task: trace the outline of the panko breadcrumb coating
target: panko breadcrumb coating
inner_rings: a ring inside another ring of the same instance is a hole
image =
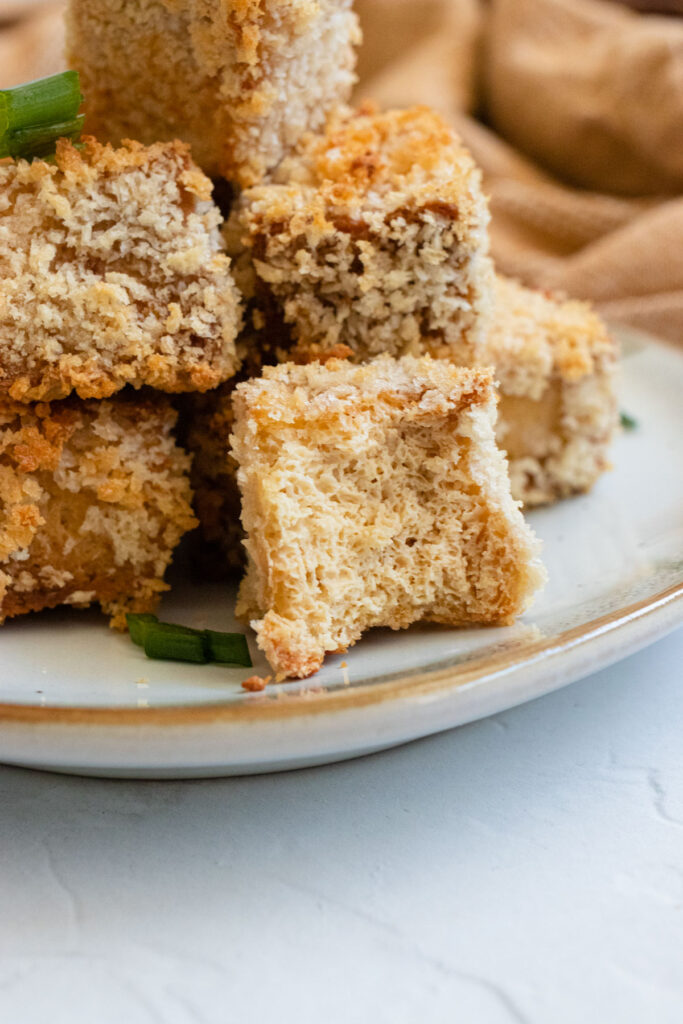
[[[80,72],[85,97],[86,129],[115,144],[128,137],[148,142],[180,138],[192,145],[194,157],[206,172],[245,185],[255,184],[291,149],[305,131],[322,126],[328,111],[348,98],[354,83],[354,47],[361,39],[351,0],[133,0],[71,0],[67,16],[67,44],[69,64]]]
[[[261,647],[279,678],[303,678],[320,669],[325,653],[347,649],[370,627],[404,628],[419,620],[456,625],[472,623],[510,623],[524,610],[544,576],[535,539],[510,494],[506,463],[493,438],[496,400],[492,376],[489,371],[458,368],[442,360],[382,357],[362,367],[334,359],[324,365],[266,367],[262,377],[236,386],[233,454],[236,458],[249,563],[238,601],[238,614],[250,620]]]
[[[423,107],[379,113],[368,104],[357,113],[339,112],[330,120],[324,133],[306,135],[295,154],[283,161],[269,182],[244,191],[226,228],[227,248],[236,259],[235,276],[256,312],[255,326],[268,321],[262,312],[276,306],[292,333],[296,359],[343,343],[360,361],[384,352],[395,356],[444,352],[453,358],[469,358],[486,335],[492,305],[493,273],[488,253],[488,210],[481,188],[479,171],[457,137],[438,115]]]
[[[117,626],[125,625],[124,612],[152,612],[161,593],[168,588],[162,579],[181,536],[197,523],[192,514],[188,456],[176,446],[172,432],[176,417],[166,398],[157,396],[86,402],[76,399],[28,406],[5,400],[0,403],[0,619],[63,604],[81,607],[97,601]]]
[[[130,141],[117,151],[88,138],[81,152],[65,139],[58,142],[56,162],[0,161],[0,394],[22,402],[59,399],[73,391],[83,398],[105,398],[127,385],[149,385],[163,391],[207,390],[232,377],[238,366],[234,342],[240,325],[239,298],[230,273],[229,260],[221,250],[220,214],[211,201],[211,183],[192,161],[187,146],[177,142],[146,147]]]
[[[513,495],[529,507],[588,490],[609,465],[607,452],[617,424],[617,405],[614,387],[617,347],[602,320],[587,303],[572,300],[562,301],[524,287],[512,280],[497,276],[494,322],[479,360],[493,365],[501,396],[497,432],[498,442],[508,453]]]

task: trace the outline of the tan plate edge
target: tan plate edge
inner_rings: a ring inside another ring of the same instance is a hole
[[[57,707],[0,703],[0,724],[20,723],[112,725],[125,726],[173,725],[182,726],[230,721],[245,724],[252,721],[293,717],[368,706],[403,697],[420,698],[437,696],[447,689],[506,674],[522,664],[527,665],[562,654],[569,649],[581,646],[600,636],[680,602],[683,621],[683,580],[653,596],[597,618],[546,640],[540,640],[510,652],[501,652],[473,665],[452,665],[387,681],[375,680],[367,684],[331,691],[313,688],[303,693],[263,693],[247,698],[240,704],[211,703],[194,706],[170,706],[157,708]]]

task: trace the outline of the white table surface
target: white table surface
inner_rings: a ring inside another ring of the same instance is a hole
[[[0,1019],[8,1024],[222,1024],[228,1022],[483,1024],[679,1024],[683,1019],[683,630],[649,649],[560,692],[482,722],[360,761],[282,775],[200,782],[106,782],[0,768]]]

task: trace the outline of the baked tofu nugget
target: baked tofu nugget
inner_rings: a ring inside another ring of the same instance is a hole
[[[0,619],[63,604],[81,607],[97,601],[119,627],[125,624],[125,611],[152,611],[166,586],[162,578],[181,536],[197,523],[192,514],[188,456],[176,446],[172,433],[176,415],[165,397],[127,399],[121,396],[100,402],[84,402],[77,399],[28,406],[8,401],[0,402]]]
[[[524,610],[544,576],[535,539],[510,494],[506,463],[494,440],[496,396],[491,372],[459,368],[442,360],[382,357],[362,367],[339,361],[301,366],[286,364],[264,370],[263,378],[236,386],[233,452],[237,461],[249,563],[238,601],[238,614],[252,621],[260,645],[279,678],[306,677],[321,667],[325,653],[344,650],[372,626],[403,628],[419,620],[451,625],[509,623]]]
[[[116,151],[89,138],[81,152],[64,139],[57,144],[56,164],[7,160],[0,163],[0,394],[20,401],[53,400],[75,392],[82,398],[106,398],[126,385],[149,385],[164,391],[206,390],[233,376],[238,365],[234,342],[239,326],[239,301],[219,235],[220,214],[211,201],[211,183],[191,161],[188,147],[178,142],[145,147],[131,141]]]
[[[496,312],[482,360],[493,364],[501,395],[497,432],[498,442],[508,453],[513,495],[530,507],[589,489],[609,465],[607,451],[618,421],[614,382],[618,348],[600,317],[585,302],[558,301],[499,275],[496,284]]]
[[[304,132],[323,125],[328,110],[347,99],[354,82],[354,46],[361,38],[351,0],[137,0],[127,3],[116,0],[71,0],[67,17],[68,62],[80,72],[85,97],[86,129],[116,144],[128,136],[150,142],[178,137],[190,143],[196,160],[206,172],[247,186],[255,183],[286,154]]]
[[[384,352],[395,356],[441,353],[456,358],[469,358],[485,335],[492,306],[493,273],[488,253],[488,211],[475,164],[456,136],[438,115],[423,107],[379,113],[367,105],[356,115],[336,114],[322,135],[307,135],[296,154],[282,163],[270,182],[244,191],[226,230],[229,251],[238,257],[235,275],[246,294],[258,308],[278,306],[299,350],[322,351],[343,343],[360,361]]]

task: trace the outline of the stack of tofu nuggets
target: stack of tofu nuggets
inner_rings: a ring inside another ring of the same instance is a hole
[[[204,392],[183,401],[184,439],[194,459],[195,510],[205,537],[226,567],[248,562],[237,605],[279,678],[304,678],[319,669],[327,652],[344,651],[372,626],[403,628],[414,622],[507,624],[523,611],[544,579],[537,542],[519,510],[588,489],[604,469],[616,418],[612,381],[617,351],[602,322],[585,304],[540,295],[496,274],[488,252],[488,213],[478,170],[452,130],[426,107],[386,112],[348,109],[358,28],[349,0],[70,0],[69,55],[85,86],[87,127],[98,135],[80,152],[61,142],[55,167],[39,162],[2,165],[0,222],[3,439],[0,473],[3,616],[59,603],[99,601],[108,611],[149,610],[163,587],[163,572],[181,535],[193,525],[187,457],[172,440],[174,414],[163,392]],[[208,179],[192,162],[186,143],[205,172],[229,181],[232,197],[221,237]]]
[[[61,604],[83,606],[96,601],[121,625],[126,611],[150,611],[164,588],[163,575],[180,537],[193,526],[188,456],[174,443],[176,413],[164,392],[206,390],[233,376],[238,366],[235,344],[240,322],[240,302],[221,243],[218,212],[211,202],[211,183],[193,163],[185,143],[129,144],[115,150],[92,140],[80,151],[65,139],[58,142],[55,163],[5,160],[0,166],[0,608],[2,618]]]

